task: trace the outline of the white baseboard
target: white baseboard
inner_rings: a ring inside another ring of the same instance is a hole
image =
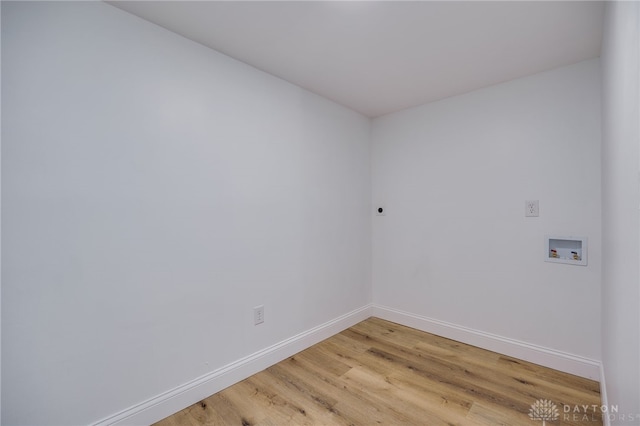
[[[601,372],[601,365],[600,361],[586,358],[489,333],[426,317],[405,312],[391,308],[373,304],[371,312],[371,316],[377,317],[464,343],[561,371],[598,381],[603,379]]]
[[[141,403],[96,422],[91,426],[127,426],[148,425],[158,421],[281,361],[372,316],[387,320],[454,340],[565,372],[600,381],[603,405],[607,405],[604,371],[601,362],[465,327],[383,306],[369,304],[227,365]],[[609,426],[608,418],[603,426]]]
[[[202,376],[171,390],[96,422],[93,426],[119,425],[124,426],[148,425],[158,421],[236,383],[309,347],[350,327],[370,317],[371,313],[371,305],[367,305],[353,311],[252,354]]]

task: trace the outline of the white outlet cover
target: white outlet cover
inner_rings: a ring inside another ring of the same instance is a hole
[[[525,217],[538,217],[539,215],[539,200],[529,200],[525,201]]]
[[[254,325],[256,325],[264,323],[264,305],[261,305],[253,308],[254,318]]]

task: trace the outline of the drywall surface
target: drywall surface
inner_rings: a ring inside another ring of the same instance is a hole
[[[101,2],[2,2],[2,424],[86,425],[171,389],[215,369],[367,304],[370,293],[370,122],[367,118]],[[264,304],[265,323],[254,327],[252,307]]]
[[[595,360],[600,360],[600,301],[601,248],[600,221],[600,82],[599,60],[591,60],[374,119],[372,133],[373,204],[386,206],[386,215],[373,217],[373,300],[375,304]],[[544,262],[544,239],[545,235],[588,237],[588,267]],[[525,200],[539,200],[539,217],[525,217]]]
[[[602,59],[603,76],[602,155],[603,189],[603,272],[602,277],[603,359],[608,405],[618,405],[618,415],[612,415],[611,424],[620,425],[640,424],[640,296],[640,227],[639,223],[640,119],[639,99],[640,95],[640,2],[607,2]]]
[[[1,299],[2,278],[1,277],[2,264],[1,249],[1,243],[0,246],[0,421],[1,423],[2,415],[1,392],[2,384],[1,353],[2,355],[1,344],[1,332],[2,328],[1,326],[2,322],[1,307],[2,306]],[[2,176],[1,169],[1,131],[0,134],[0,223],[1,225],[1,174]],[[0,45],[1,43],[1,12],[2,8],[0,6]],[[1,110],[1,101],[0,104],[0,129],[2,128],[1,117],[2,117]],[[1,53],[0,56],[0,82],[1,80],[1,68],[2,70],[1,61]],[[0,87],[0,100],[2,99],[1,92],[1,84]],[[0,225],[0,240],[1,242],[1,227]]]

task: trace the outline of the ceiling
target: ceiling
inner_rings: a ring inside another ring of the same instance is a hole
[[[268,1],[116,1],[111,4],[195,41],[371,117],[375,117],[425,103],[599,56],[601,45],[604,3],[592,1],[513,1],[509,2],[461,1],[304,1],[290,2]]]

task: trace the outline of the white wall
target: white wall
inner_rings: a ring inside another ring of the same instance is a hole
[[[86,424],[112,414],[268,346],[368,304],[370,295],[370,192],[369,119],[101,2],[2,3],[2,246],[2,424]],[[253,326],[252,307],[264,303],[266,323]]]
[[[631,420],[613,416],[612,424],[640,424],[640,270],[639,180],[640,162],[640,110],[639,106],[640,90],[640,2],[608,2],[606,10],[602,57],[603,77],[602,161],[603,181],[603,272],[602,276],[603,360],[608,404],[619,405],[620,413],[636,416]]]
[[[520,79],[379,118],[373,121],[373,202],[385,205],[388,214],[373,219],[373,298],[374,304],[590,359],[600,360],[600,276],[601,272],[600,197],[600,125],[599,60],[594,60]],[[589,238],[588,267],[543,262],[544,234],[585,236]],[[540,218],[524,218],[524,200],[540,200]]]
[[[1,391],[2,387],[2,370],[1,366],[2,342],[1,336],[2,324],[1,302],[2,296],[2,279],[1,274],[2,268],[1,243],[0,246],[0,423],[2,418],[2,395]],[[0,133],[0,196],[1,192],[2,181],[1,177],[2,173],[1,160],[1,139],[1,130]],[[1,46],[2,22],[2,16],[1,12],[2,8],[0,6],[0,44]],[[1,111],[2,107],[0,102],[0,130],[2,127],[2,115]],[[2,66],[1,53],[0,55],[0,81],[2,80],[1,75]],[[0,224],[2,223],[1,216],[1,206],[2,202],[0,197]],[[0,100],[3,98],[1,94],[2,90],[0,84]],[[2,238],[1,226],[0,227],[0,242]]]

